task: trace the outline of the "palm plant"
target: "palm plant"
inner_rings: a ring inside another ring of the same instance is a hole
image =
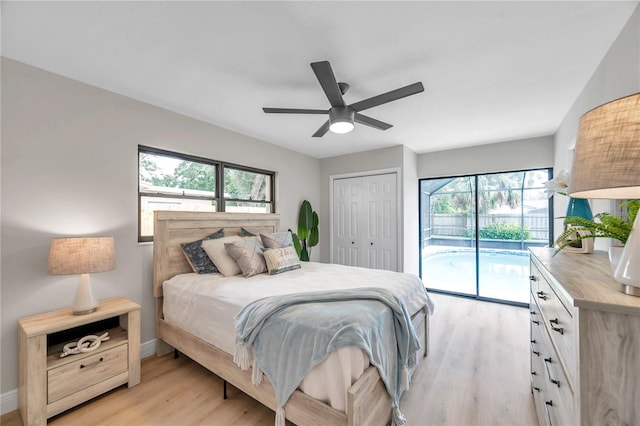
[[[554,243],[558,247],[556,253],[568,246],[578,243],[587,238],[595,238],[600,237],[616,239],[624,245],[627,241],[632,230],[632,225],[640,209],[640,200],[630,200],[621,204],[627,207],[628,216],[626,221],[608,213],[600,213],[595,215],[594,220],[589,220],[581,217],[573,216],[566,216],[563,223],[569,227],[558,237]],[[578,229],[583,229],[589,231],[591,235],[579,234],[574,233]]]

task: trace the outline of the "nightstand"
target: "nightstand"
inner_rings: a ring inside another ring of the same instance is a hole
[[[70,308],[23,318],[18,321],[19,410],[25,425],[45,425],[49,418],[125,383],[132,387],[140,382],[140,306],[124,297],[102,301],[95,312],[84,315],[74,315]],[[86,335],[93,334],[99,335],[107,330],[110,338],[93,351],[59,358],[65,343],[77,341]]]

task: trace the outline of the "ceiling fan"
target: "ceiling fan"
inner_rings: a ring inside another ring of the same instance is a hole
[[[349,90],[349,84],[342,82],[337,82],[329,62],[321,61],[310,64],[318,80],[330,103],[331,108],[327,109],[267,108],[263,108],[264,113],[309,114],[329,114],[329,119],[311,136],[320,138],[330,130],[335,133],[347,133],[354,129],[354,121],[380,130],[388,130],[392,125],[367,116],[359,112],[424,91],[423,84],[419,82],[397,89],[348,105],[344,102],[343,95]]]

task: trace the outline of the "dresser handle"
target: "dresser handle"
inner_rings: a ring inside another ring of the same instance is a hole
[[[532,351],[532,353],[538,356],[540,356],[540,352],[536,351]]]
[[[97,360],[97,361],[84,365],[86,364],[81,364],[80,367],[80,369],[82,369],[90,366],[93,365],[97,364],[103,361],[103,357],[102,357]]]
[[[545,404],[549,406],[553,406],[553,404],[552,400],[548,401],[545,401]]]
[[[537,372],[533,371],[532,373],[531,371],[531,375],[537,375]]]
[[[533,389],[539,392],[541,391],[541,389],[537,387],[533,387]]]
[[[533,323],[537,325],[541,324],[540,323],[540,322],[536,320],[532,320],[532,324]]]
[[[547,296],[545,295],[543,291],[538,291],[537,294],[539,299],[546,300],[547,300]]]
[[[537,281],[537,277],[533,275],[530,275],[529,278],[530,281]]]
[[[530,311],[530,314],[533,315],[537,315],[537,312],[535,311]]]
[[[538,342],[534,339],[533,340],[532,338],[531,343],[535,343],[534,344]]]
[[[558,387],[560,387],[560,381],[551,378],[551,374],[550,374],[548,365],[546,364],[545,364],[547,371],[547,376],[549,377],[549,381],[553,384],[554,384]],[[547,358],[544,358],[544,362],[550,364],[554,363],[553,362],[551,357]]]
[[[554,327],[554,324],[558,325],[559,323],[558,317],[549,321],[551,325],[552,330],[558,332],[562,335],[564,334],[563,332],[563,328],[561,327]]]

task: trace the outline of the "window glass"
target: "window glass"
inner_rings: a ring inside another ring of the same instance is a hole
[[[161,150],[139,146],[139,241],[152,241],[154,211],[161,210],[190,211],[220,211],[254,213],[271,213],[275,211],[273,197],[275,173]],[[218,182],[220,174],[224,177],[222,182]]]

